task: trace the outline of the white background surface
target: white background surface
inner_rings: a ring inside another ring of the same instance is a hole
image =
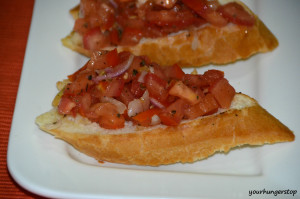
[[[73,20],[67,11],[78,3],[78,1],[42,0],[36,0],[33,17],[16,105],[9,142],[8,155],[8,167],[11,174],[17,183],[30,191],[44,196],[58,198],[171,198],[249,198],[249,190],[298,190],[297,195],[278,195],[277,198],[300,198],[300,163],[299,159],[300,145],[299,141],[300,125],[300,87],[300,1],[294,0],[283,1],[275,0],[245,1],[248,6],[263,20],[279,40],[279,47],[271,53],[256,55],[245,61],[239,61],[234,64],[220,67],[208,66],[197,70],[201,73],[213,67],[225,71],[225,75],[238,92],[242,92],[256,98],[263,107],[294,131],[296,138],[295,142],[257,147],[245,147],[233,150],[228,154],[217,154],[206,160],[197,162],[193,164],[176,164],[168,166],[154,167],[147,167],[127,166],[109,163],[99,164],[92,159],[78,152],[62,141],[54,138],[38,129],[34,122],[35,117],[51,108],[51,102],[57,91],[54,84],[80,68],[88,59],[62,46],[60,39],[69,33],[73,26]],[[271,198],[275,196],[266,194],[253,196],[250,198]]]

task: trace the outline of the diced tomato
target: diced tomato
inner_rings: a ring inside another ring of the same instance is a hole
[[[228,23],[227,19],[223,17],[221,13],[219,11],[215,10],[211,11],[209,11],[204,14],[203,16],[207,21],[213,25],[220,27],[226,26]]]
[[[79,18],[75,20],[75,23],[73,29],[74,31],[79,33],[80,35],[84,35],[89,29],[90,28],[88,23],[85,18]]]
[[[147,21],[151,24],[153,24],[162,27],[170,27],[185,28],[191,25],[195,25],[202,24],[203,20],[195,15],[191,10],[183,8],[178,5],[176,5],[173,9],[157,10],[150,10],[146,12],[146,17],[145,15],[146,21]]]
[[[114,79],[110,82],[108,82],[108,84],[104,93],[105,96],[110,97],[118,97],[120,96],[122,91],[124,87],[125,82],[124,81],[123,79]]]
[[[138,43],[142,37],[143,35],[143,30],[138,28],[139,27],[125,27],[123,31],[122,36],[120,43],[122,45],[134,45]]]
[[[184,110],[187,105],[185,101],[181,99],[179,99],[173,103],[168,107],[161,112],[160,112],[158,116],[160,117],[161,121],[161,123],[170,126],[174,126],[178,125],[181,121],[184,115]]]
[[[176,96],[182,99],[186,100],[191,104],[193,105],[199,102],[199,96],[190,88],[184,84],[180,81],[177,81],[173,87],[169,90],[169,94],[175,96]]]
[[[222,79],[224,76],[224,72],[222,71],[211,69],[213,70],[209,70],[204,73],[203,76],[205,79],[209,84],[209,85],[213,85],[212,84],[220,79]]]
[[[77,75],[75,80],[70,84],[68,84],[66,85],[65,94],[73,95],[77,95],[83,92],[86,92],[89,88],[89,87],[93,85],[94,83],[92,80],[92,74],[90,71],[84,70],[82,71],[81,71],[79,75]]]
[[[132,81],[130,90],[136,98],[138,98],[142,97],[142,96],[144,93],[146,89],[146,87],[144,83],[141,83],[137,81],[139,80],[136,79],[132,80]]]
[[[124,116],[121,114],[116,113],[118,114],[114,114],[116,115],[111,114],[104,116],[100,117],[99,121],[98,121],[100,126],[107,129],[115,129],[124,128],[125,122]]]
[[[173,79],[179,80],[183,80],[183,79],[185,75],[184,71],[181,68],[178,64],[174,64],[174,65],[165,68],[164,73],[168,80]]]
[[[226,19],[235,24],[249,26],[253,26],[255,23],[255,17],[244,9],[241,5],[235,2],[230,2],[220,7],[219,10]]]
[[[109,37],[110,35],[110,41],[112,45],[119,45],[120,39],[120,31],[114,28],[111,30]]]
[[[148,73],[145,77],[145,83],[146,87],[149,92],[150,97],[153,97],[159,101],[162,102],[166,100],[168,96],[167,83],[166,81],[160,78],[156,75],[151,73]]]
[[[209,86],[209,83],[205,77],[202,76],[204,75],[197,75],[189,74],[185,74],[183,78],[183,80],[184,84],[192,88],[201,88]]]
[[[210,23],[217,26],[224,26],[227,24],[227,20],[224,18],[222,16],[218,11],[219,4],[217,0],[182,0],[184,4],[188,6],[189,8],[193,10],[198,14],[205,19]]]
[[[80,9],[83,15],[85,16],[89,16],[94,14],[95,12],[96,14],[96,5],[94,0],[82,0],[80,3]]]
[[[118,113],[117,108],[116,106],[110,103],[97,103],[92,106],[91,109],[99,118],[98,122],[101,127],[108,129],[114,129],[123,128],[125,123],[125,120],[123,115]]]
[[[158,115],[161,111],[161,109],[157,108],[152,108],[154,109],[150,109],[140,113],[133,117],[131,118],[135,121],[140,125],[144,126],[148,126],[151,125],[151,120],[154,115]]]
[[[84,48],[90,50],[94,51],[95,50],[99,50],[107,46],[109,46],[109,35],[106,35],[102,33],[100,28],[98,27],[91,29],[87,32],[84,34],[83,39],[83,44]]]
[[[106,60],[108,64],[108,65],[113,67],[119,64],[120,62],[120,58],[119,60],[117,49],[115,48],[114,50],[110,51],[106,54]]]
[[[93,122],[98,122],[101,127],[109,129],[115,129],[124,127],[125,120],[132,121],[144,126],[155,125],[150,122],[165,124],[171,126],[178,125],[183,118],[188,119],[192,119],[203,115],[207,115],[217,112],[219,107],[224,108],[228,108],[236,92],[224,77],[224,73],[217,70],[210,70],[201,75],[186,75],[178,65],[174,65],[167,69],[163,69],[157,64],[150,62],[148,58],[142,56],[134,57],[130,66],[126,66],[127,71],[122,71],[114,76],[104,80],[102,78],[103,73],[110,73],[117,68],[131,56],[129,52],[124,52],[118,53],[116,49],[112,51],[99,51],[93,54],[90,61],[83,67],[68,77],[72,82],[67,84],[62,92],[58,107],[59,113],[75,116],[79,114]],[[129,111],[134,110],[130,108],[136,102],[136,113],[132,114]],[[115,98],[107,101],[111,101],[104,103],[104,96]],[[153,115],[160,117],[152,121]],[[145,103],[140,104],[142,95]],[[128,107],[128,112],[125,107],[122,102]]]
[[[109,12],[107,12],[107,15],[103,17],[103,13],[102,15],[103,12],[99,12],[103,18],[103,24],[101,25],[101,29],[105,31],[105,30],[109,30],[113,25],[115,22],[115,17],[113,11]]]
[[[184,110],[184,112],[185,118],[189,119],[193,119],[198,117],[200,116],[212,114],[218,111],[219,106],[213,95],[209,93],[202,98],[201,98],[199,103],[195,105],[191,106],[190,106]]]
[[[209,90],[210,92],[214,97],[217,101],[221,108],[229,108],[231,104],[233,98],[235,94],[235,90],[229,83],[227,79],[223,78],[221,79],[220,79],[212,85],[210,86]]]
[[[88,112],[90,107],[92,103],[92,99],[90,94],[88,93],[84,93],[84,95],[77,100],[78,112],[83,116],[87,115],[86,114],[86,112]]]
[[[68,78],[72,83],[74,81],[79,73],[85,70],[86,70],[87,67],[89,62],[86,63],[86,64],[74,73],[73,74],[68,76]]]
[[[71,100],[70,98],[63,96],[60,101],[59,105],[58,106],[58,112],[61,114],[70,114],[72,109],[75,107],[76,107],[76,103]]]
[[[129,85],[125,85],[119,97],[117,98],[122,102],[127,106],[128,106],[129,102],[130,102],[135,99],[134,95],[131,93]]]

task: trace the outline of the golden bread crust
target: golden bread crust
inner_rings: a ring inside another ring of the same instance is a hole
[[[243,94],[236,94],[234,104],[237,100],[241,100],[243,108],[233,108],[221,113],[196,119],[181,123],[179,126],[173,127],[160,126],[156,128],[136,130],[134,132],[124,133],[84,132],[77,132],[71,129],[69,131],[56,124],[61,122],[62,118],[56,115],[57,112],[49,112],[37,117],[36,122],[42,130],[46,131],[67,142],[74,146],[78,150],[100,161],[105,161],[124,164],[147,165],[155,166],[180,162],[184,163],[191,162],[207,158],[217,152],[227,152],[232,148],[244,145],[256,145],[271,144],[279,142],[293,141],[295,138],[294,134],[284,125],[265,110],[253,99]],[[72,125],[79,125],[74,120]],[[54,127],[51,123],[55,123]]]
[[[196,66],[201,66],[209,64],[227,64],[242,59],[246,59],[255,54],[268,52],[274,50],[278,45],[278,40],[259,18],[253,14],[256,18],[256,23],[253,27],[239,26],[233,24],[229,24],[224,27],[217,27],[210,25],[205,25],[197,29],[182,31],[178,33],[169,35],[166,37],[151,39],[142,39],[136,46],[118,46],[117,48],[119,52],[124,51],[128,51],[137,56],[142,55],[146,55],[153,61],[164,66],[172,65],[176,63],[183,67]],[[82,37],[73,32],[66,37],[62,39],[63,45],[75,51],[87,56],[91,56],[91,52],[83,48],[82,41]],[[73,18],[79,10],[74,8],[71,11]],[[241,2],[238,1],[241,5],[251,12],[249,8]],[[113,48],[106,48],[109,50]]]

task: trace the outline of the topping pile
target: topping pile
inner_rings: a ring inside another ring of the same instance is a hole
[[[155,38],[168,35],[168,34],[191,28],[198,27],[206,23],[209,23],[215,26],[221,27],[231,23],[246,26],[253,26],[255,22],[255,17],[244,9],[242,6],[234,2],[222,5],[216,0],[126,0],[81,0],[80,7],[80,15],[76,22],[73,30],[83,36],[83,47],[89,50],[99,50],[109,46],[125,45],[134,45],[138,43],[141,38]]]
[[[134,56],[128,52],[124,52],[118,53],[116,49],[112,51],[102,51],[94,52],[89,62],[76,72],[68,77],[69,82],[58,95],[60,99],[58,105],[58,110],[60,114],[75,116],[79,114],[107,129],[114,129],[123,128],[126,121],[131,121],[135,124],[144,126],[148,126],[160,124],[171,126],[176,126],[184,119],[192,119],[217,112],[219,108],[229,108],[232,100],[235,94],[235,90],[224,77],[224,72],[216,70],[209,70],[202,75],[194,74],[185,74],[178,65],[162,67],[155,63],[151,63],[147,57],[139,56]]]

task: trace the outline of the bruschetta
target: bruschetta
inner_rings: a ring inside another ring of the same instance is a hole
[[[206,158],[217,152],[227,152],[232,148],[244,145],[259,145],[293,141],[295,136],[292,131],[265,110],[252,98],[244,94],[237,93],[225,77],[223,72],[218,70],[209,70],[202,74],[186,74],[177,63],[169,67],[162,67],[156,63],[152,62],[145,56],[135,56],[128,52],[118,53],[116,49],[111,51],[98,51],[93,53],[90,60],[80,69],[63,81],[57,83],[59,91],[52,103],[54,109],[37,117],[36,122],[41,129],[67,142],[80,151],[100,161],[106,161],[115,163],[156,166],[167,164],[192,162]]]
[[[238,0],[233,1],[223,0],[108,0],[103,0],[99,1],[91,0],[81,0],[80,6],[76,7],[70,11],[75,20],[75,24],[71,33],[62,40],[63,45],[71,49],[90,57],[92,52],[96,50],[109,50],[117,48],[119,52],[124,51],[128,51],[137,56],[142,55],[146,55],[153,61],[164,66],[168,66],[177,63],[182,67],[199,66],[210,64],[225,64],[233,62],[240,59],[245,59],[257,53],[268,52],[273,50],[278,46],[278,42],[276,38],[264,24],[248,7]]]

